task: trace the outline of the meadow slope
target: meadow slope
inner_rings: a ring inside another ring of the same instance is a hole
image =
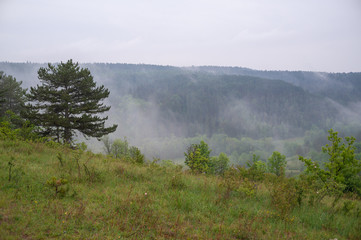
[[[0,140],[0,238],[5,240],[16,239],[336,239],[361,239],[361,201],[353,198],[343,199],[335,206],[331,206],[331,199],[325,199],[321,202],[311,205],[306,197],[292,207],[287,206],[287,184],[292,181],[267,176],[261,181],[255,183],[236,177],[237,170],[232,171],[224,177],[193,174],[169,162],[161,164],[148,162],[142,165],[100,154],[71,149],[58,145],[20,141]],[[278,203],[286,204],[281,206],[274,202],[278,199]]]

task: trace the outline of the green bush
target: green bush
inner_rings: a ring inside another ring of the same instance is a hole
[[[4,140],[14,140],[18,138],[19,136],[19,132],[18,130],[14,130],[10,127],[10,123],[6,121],[2,121],[1,123],[0,121],[0,138]]]
[[[57,179],[56,177],[53,177],[47,181],[47,186],[52,189],[54,190],[54,197],[64,197],[66,193],[67,193],[69,189],[67,188],[68,180],[61,178]]]
[[[200,173],[205,173],[208,171],[209,165],[209,156],[211,151],[208,147],[208,144],[201,140],[200,144],[191,144],[188,148],[186,153],[184,153],[185,155],[185,163],[193,172]]]
[[[138,148],[134,146],[133,146],[129,148],[129,155],[132,161],[137,162],[135,163],[143,164],[144,162],[144,156]]]
[[[30,122],[23,119],[19,116],[10,111],[6,111],[5,115],[0,118],[0,139],[9,140],[36,140],[44,141],[45,139],[46,138],[42,138],[36,133],[37,129],[34,125],[30,124]]]
[[[248,161],[247,164],[248,169],[241,172],[244,177],[250,178],[248,179],[255,181],[259,181],[264,179],[264,175],[266,171],[266,165],[263,161],[259,160],[260,158],[258,155],[254,154],[252,156],[252,161]]]
[[[356,139],[352,137],[345,137],[345,141],[339,137],[337,132],[334,132],[331,128],[328,139],[331,143],[331,145],[327,145],[322,148],[323,152],[329,154],[329,160],[325,164],[325,169],[322,169],[317,162],[312,161],[312,159],[307,159],[301,156],[299,158],[300,161],[304,162],[307,168],[306,173],[309,177],[315,179],[315,181],[320,181],[320,184],[328,195],[340,194],[346,192],[354,192],[361,196],[361,178],[360,174],[361,170],[361,164],[360,160],[356,159],[354,151],[355,151],[355,147],[353,145]]]
[[[229,162],[229,158],[228,157],[225,153],[221,152],[218,157],[216,156],[210,158],[209,164],[209,168],[208,172],[212,174],[221,175],[227,170]]]
[[[285,220],[286,218],[298,203],[298,196],[296,186],[294,179],[287,179],[282,177],[278,179],[277,179],[272,186],[271,193],[271,200],[273,206],[277,211],[280,218]]]
[[[142,164],[146,161],[144,156],[138,148],[134,146],[129,146],[128,142],[125,137],[124,140],[118,139],[114,140],[112,144],[108,138],[103,138],[103,142],[105,146],[106,152],[110,152],[113,157],[122,159],[137,163]]]
[[[251,181],[247,178],[244,178],[243,181],[241,181],[240,185],[237,190],[237,192],[242,193],[240,194],[244,197],[253,197],[255,195],[256,191],[256,185]]]
[[[219,200],[226,200],[230,198],[232,192],[237,191],[235,190],[239,189],[241,182],[241,177],[240,173],[238,169],[232,167],[225,171],[224,175],[223,176],[221,184],[220,182],[220,187],[226,190]]]

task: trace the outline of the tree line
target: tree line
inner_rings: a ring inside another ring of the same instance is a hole
[[[330,128],[328,139],[330,143],[322,147],[322,151],[328,155],[328,159],[323,166],[310,158],[306,158],[300,155],[298,160],[305,164],[306,168],[300,175],[301,180],[306,182],[316,189],[319,189],[319,201],[326,196],[332,196],[336,197],[335,202],[346,193],[354,193],[361,197],[361,160],[357,158],[355,151],[356,149],[354,137],[339,137],[338,133]],[[232,169],[237,169],[243,176],[252,181],[256,182],[265,178],[265,174],[269,173],[278,177],[284,177],[287,163],[286,156],[276,151],[273,152],[266,162],[259,160],[259,156],[253,153],[253,158],[247,162],[247,169],[242,166],[229,166],[229,160],[226,154],[220,152],[219,156],[210,157],[211,150],[206,142],[202,141],[198,144],[191,144],[185,153],[185,163],[193,173],[201,173],[223,175],[228,171]]]

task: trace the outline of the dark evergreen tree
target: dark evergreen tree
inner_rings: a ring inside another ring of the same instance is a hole
[[[0,116],[4,116],[5,112],[9,110],[16,114],[20,114],[25,102],[25,96],[26,90],[21,87],[22,81],[18,82],[13,76],[4,74],[4,72],[0,71]]]
[[[41,86],[31,87],[28,96],[30,103],[27,104],[27,117],[35,124],[41,127],[43,135],[48,136],[55,137],[58,142],[71,143],[76,132],[79,131],[85,136],[95,137],[99,139],[103,136],[115,131],[118,126],[105,127],[105,121],[109,118],[98,115],[110,110],[110,106],[105,106],[101,101],[109,96],[109,91],[103,86],[97,87],[90,72],[87,68],[80,68],[78,63],[74,63],[71,59],[64,63],[62,62],[56,66],[49,63],[47,68],[40,68],[38,72],[38,77],[42,84]]]

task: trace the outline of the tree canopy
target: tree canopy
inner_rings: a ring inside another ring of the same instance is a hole
[[[346,137],[343,139],[338,136],[338,132],[336,132],[332,129],[330,129],[328,139],[332,144],[327,144],[322,148],[323,152],[328,154],[329,158],[328,162],[325,163],[325,169],[321,168],[319,164],[311,159],[308,159],[301,156],[299,158],[300,161],[304,162],[307,167],[306,172],[309,175],[318,179],[322,182],[327,193],[337,190],[343,192],[354,192],[361,196],[361,161],[355,157],[355,137]]]
[[[192,144],[187,148],[187,152],[184,153],[185,157],[185,163],[192,171],[200,173],[204,173],[208,171],[209,165],[210,154],[211,150],[209,148],[207,142],[206,144],[203,140],[198,144]]]
[[[78,64],[70,60],[65,63],[62,62],[56,66],[49,63],[47,68],[41,67],[38,72],[38,77],[42,84],[30,88],[30,92],[27,96],[30,102],[27,105],[27,117],[35,124],[40,127],[43,135],[55,137],[58,142],[62,141],[70,144],[77,130],[85,136],[100,138],[116,130],[117,126],[105,127],[105,121],[109,118],[100,115],[109,110],[111,106],[105,106],[102,101],[109,96],[110,92],[102,85],[97,87],[90,72],[87,68],[80,68]]]
[[[267,163],[268,171],[277,175],[277,176],[281,176],[285,174],[285,169],[287,164],[286,160],[286,156],[276,151],[272,153],[272,154],[269,158]]]
[[[10,110],[15,113],[18,114],[20,113],[24,105],[25,99],[25,94],[26,90],[21,87],[22,81],[18,82],[14,77],[10,75],[6,75],[4,72],[0,71],[0,116],[4,115],[6,111]]]

